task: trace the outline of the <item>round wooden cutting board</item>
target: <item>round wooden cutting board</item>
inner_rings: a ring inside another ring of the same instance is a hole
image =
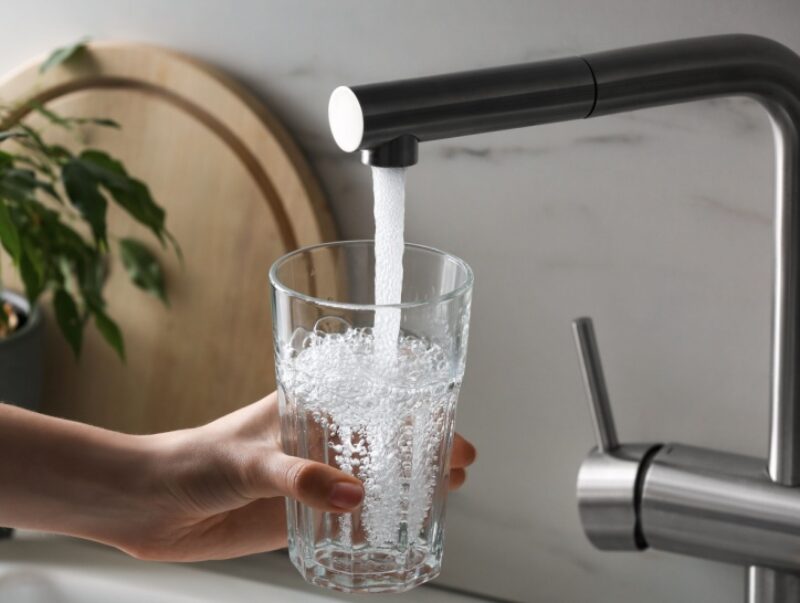
[[[33,97],[65,115],[110,118],[121,124],[122,130],[94,127],[87,130],[88,145],[103,149],[124,162],[129,172],[149,185],[155,199],[166,209],[167,225],[183,249],[184,265],[120,211],[109,212],[109,231],[116,236],[136,236],[158,254],[166,269],[170,307],[132,286],[117,259],[112,262],[107,289],[108,311],[124,331],[127,362],[121,362],[90,325],[87,330],[82,355],[76,362],[51,319],[48,325],[43,411],[127,432],[146,433],[201,424],[255,400],[274,389],[274,376],[268,274],[270,263],[289,250],[334,238],[333,224],[318,183],[289,134],[261,103],[221,74],[196,61],[160,48],[127,44],[92,44],[83,55],[40,76],[37,61],[0,81],[0,97],[5,104]],[[46,126],[38,115],[27,115],[25,121],[43,128],[48,140],[79,146],[60,129]]]

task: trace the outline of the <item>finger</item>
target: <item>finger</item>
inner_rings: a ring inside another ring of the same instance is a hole
[[[290,456],[280,452],[271,454],[256,461],[256,470],[251,472],[251,493],[256,497],[266,497],[278,494],[295,499],[307,505],[323,511],[343,512],[353,510],[360,505],[364,495],[363,486],[358,479],[326,464]]]
[[[451,468],[463,468],[469,466],[475,461],[477,454],[475,447],[458,433],[456,432],[453,445],[450,464]]]
[[[462,486],[466,479],[466,471],[463,469],[452,469],[450,473],[448,487],[449,490],[456,490]]]

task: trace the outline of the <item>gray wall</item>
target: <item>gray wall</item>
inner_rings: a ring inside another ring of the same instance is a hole
[[[426,144],[408,180],[407,239],[444,248],[465,258],[477,272],[468,374],[459,411],[459,428],[479,445],[480,456],[466,489],[451,499],[444,583],[518,601],[680,601],[731,602],[741,598],[743,577],[741,569],[662,554],[602,554],[590,549],[578,526],[573,494],[576,469],[592,441],[568,324],[578,314],[594,315],[622,438],[629,440],[677,440],[763,456],[766,442],[773,149],[767,116],[746,99],[712,101],[588,121]],[[8,70],[23,60],[86,33],[95,37],[149,41],[186,51],[226,69],[252,87],[283,118],[307,152],[329,194],[344,237],[370,235],[370,177],[355,159],[338,154],[328,134],[325,111],[328,92],[336,85],[524,61],[677,37],[728,32],[751,32],[770,36],[800,51],[800,4],[795,0],[580,0],[404,2],[47,1],[26,1],[6,11],[0,70]]]

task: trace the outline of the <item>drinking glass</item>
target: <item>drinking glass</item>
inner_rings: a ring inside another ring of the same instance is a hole
[[[402,300],[396,305],[374,305],[375,253],[373,241],[347,241],[319,245],[294,251],[276,261],[270,270],[277,382],[283,447],[288,454],[326,463],[362,480],[365,494],[361,507],[352,513],[324,513],[287,498],[288,540],[291,560],[307,581],[320,586],[347,592],[402,592],[438,576],[442,565],[444,518],[456,405],[465,366],[473,275],[468,265],[456,257],[430,247],[408,244],[404,246]],[[401,327],[390,347],[381,347],[377,322],[392,323]]]

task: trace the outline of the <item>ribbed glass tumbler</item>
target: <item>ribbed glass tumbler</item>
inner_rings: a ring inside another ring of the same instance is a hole
[[[295,251],[276,261],[270,272],[273,309],[275,357],[284,450],[289,454],[329,464],[362,480],[366,498],[354,513],[324,513],[288,499],[287,503],[290,558],[307,581],[328,588],[349,592],[402,592],[437,576],[441,570],[449,459],[453,439],[456,404],[465,366],[473,276],[468,265],[456,257],[428,247],[406,244],[404,251],[402,301],[395,305],[374,305],[375,254],[372,240],[324,244]]]

